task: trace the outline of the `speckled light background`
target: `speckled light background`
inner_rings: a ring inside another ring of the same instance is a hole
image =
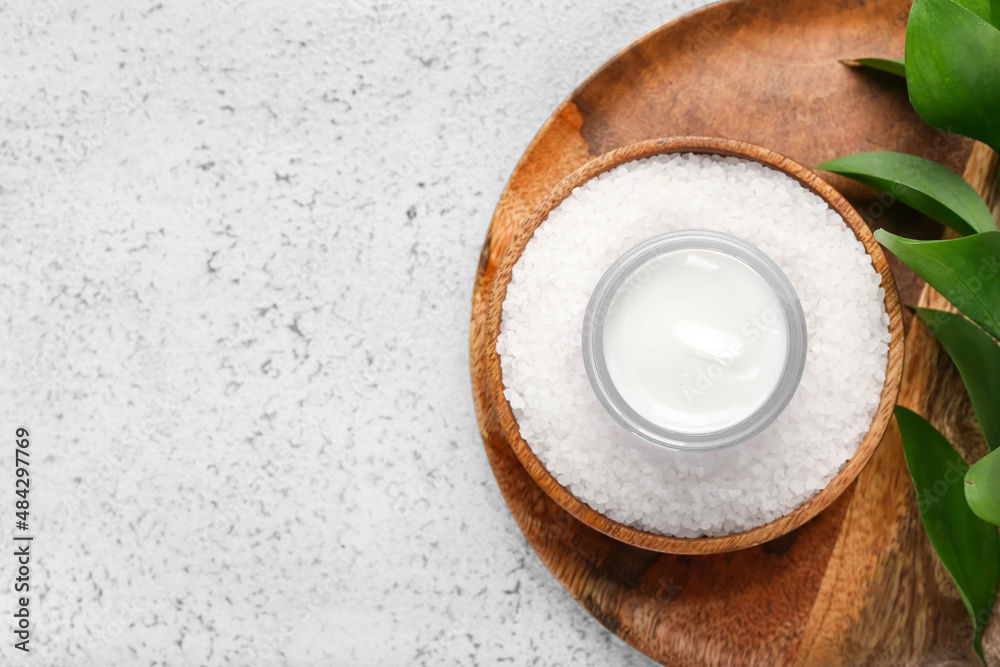
[[[467,342],[471,285],[492,209],[517,159],[548,114],[585,76],[635,37],[701,2],[528,1],[322,2],[215,0],[207,3],[40,0],[0,4],[0,444],[0,664],[29,664],[12,646],[13,432],[21,424],[32,432],[33,624],[30,665],[328,665],[349,667],[419,665],[639,666],[652,663],[603,629],[559,587],[526,544],[497,490],[479,439],[469,388]]]

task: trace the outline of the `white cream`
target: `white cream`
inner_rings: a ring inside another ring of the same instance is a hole
[[[781,304],[765,279],[743,261],[718,251],[687,248],[658,256],[631,275],[616,293],[605,322],[603,349],[610,378],[626,403],[641,416],[664,429],[687,434],[713,433],[737,424],[760,408],[773,392],[783,373],[789,344],[787,324]]]

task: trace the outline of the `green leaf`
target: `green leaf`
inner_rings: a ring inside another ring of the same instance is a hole
[[[1000,0],[956,0],[956,2],[972,12],[995,27],[1000,27]]]
[[[881,229],[875,232],[875,236],[881,243],[974,322],[996,338],[1000,338],[1000,232],[991,231],[955,239],[936,241],[920,241],[903,238]]]
[[[1000,577],[1000,535],[996,527],[984,521],[973,513],[966,501],[963,482],[968,468],[960,455],[938,431],[919,415],[898,405],[895,414],[901,433],[906,460],[915,488],[922,521],[931,544],[954,580],[963,601],[972,618],[975,630],[974,646],[982,659],[982,632],[989,618]]]
[[[1000,148],[1000,31],[972,11],[950,0],[915,0],[909,16],[905,48],[908,88],[911,101],[918,114],[932,126],[980,140],[995,149]]]
[[[990,449],[995,451],[1000,445],[1000,359],[1000,345],[984,331],[960,315],[945,311],[931,309],[915,308],[915,312],[934,334],[957,366],[968,392],[985,439]]]
[[[1000,451],[993,451],[985,457],[976,462],[968,471],[964,479],[965,496],[969,506],[976,515],[991,523],[1000,525]]]
[[[905,78],[905,65],[903,59],[863,58],[841,60],[840,62],[849,66],[862,66],[882,71]]]
[[[975,189],[960,176],[946,167],[924,158],[897,152],[880,151],[855,154],[819,164],[817,168],[843,175],[882,191],[879,199],[888,207],[896,199],[964,235],[976,232],[995,231],[997,227],[988,207]]]

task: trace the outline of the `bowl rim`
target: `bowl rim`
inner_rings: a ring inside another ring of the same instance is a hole
[[[889,425],[901,383],[904,340],[901,305],[894,278],[885,255],[868,226],[854,208],[839,192],[812,170],[777,152],[748,142],[714,137],[665,137],[630,144],[604,154],[579,167],[550,190],[519,225],[496,271],[490,293],[486,322],[486,367],[491,399],[501,426],[515,455],[535,482],[561,507],[586,525],[621,542],[656,552],[689,555],[724,553],[758,545],[789,533],[812,519],[835,500],[852,484],[871,458]],[[504,301],[514,265],[538,227],[558,205],[583,183],[626,162],[653,156],[674,153],[693,153],[735,157],[755,161],[792,177],[827,202],[842,218],[862,243],[875,269],[883,276],[884,302],[889,319],[890,339],[885,378],[879,404],[868,430],[858,448],[830,483],[793,511],[768,523],[737,533],[713,537],[684,538],[656,534],[617,522],[598,512],[569,492],[544,466],[521,436],[518,425],[503,391],[502,369],[496,347]]]

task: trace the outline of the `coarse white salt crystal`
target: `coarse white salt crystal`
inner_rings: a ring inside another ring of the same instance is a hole
[[[515,267],[503,309],[500,352],[505,388],[523,437],[549,471],[576,496],[611,519],[657,533],[685,537],[729,534],[761,525],[795,509],[828,484],[855,450],[872,422],[884,383],[889,337],[882,280],[858,240],[837,213],[797,181],[757,163],[737,159],[684,154],[649,158],[625,164],[579,187],[538,228]],[[806,316],[809,339],[806,367],[796,395],[778,419],[762,434],[731,449],[707,453],[668,452],[635,440],[617,426],[593,395],[583,365],[580,339],[583,316],[593,288],[604,272],[624,251],[655,235],[691,227],[715,229],[742,238],[767,252],[794,284]]]

